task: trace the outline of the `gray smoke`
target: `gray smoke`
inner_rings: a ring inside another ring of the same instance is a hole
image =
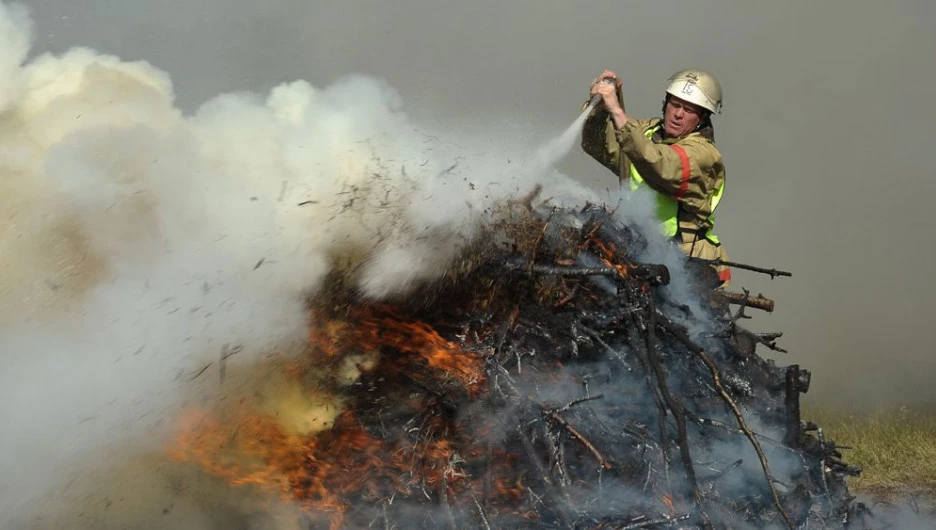
[[[209,403],[237,395],[236,382],[216,383],[222,352],[238,351],[224,366],[234,374],[259,360],[298,355],[306,339],[303,301],[335,267],[354,267],[361,292],[374,298],[398,293],[438,276],[461,246],[470,240],[492,205],[542,182],[551,197],[588,193],[552,169],[560,151],[516,157],[536,150],[508,138],[493,147],[473,137],[419,126],[406,115],[400,95],[378,78],[350,75],[321,88],[302,80],[280,84],[266,93],[229,93],[212,98],[189,115],[176,107],[170,76],[143,61],[130,62],[85,48],[27,58],[33,28],[22,7],[0,4],[1,77],[5,84],[0,133],[0,173],[3,177],[0,336],[4,367],[0,376],[3,434],[0,525],[43,524],[37,513],[54,513],[76,494],[78,506],[110,505],[110,495],[85,489],[110,477],[127,488],[142,481],[120,476],[161,449],[174,414],[186,402]],[[89,517],[85,525],[121,524],[116,507],[109,520]],[[150,489],[160,488],[149,467]]]

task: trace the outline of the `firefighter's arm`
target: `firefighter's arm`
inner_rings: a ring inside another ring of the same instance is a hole
[[[686,139],[673,144],[656,144],[645,136],[638,122],[631,120],[615,132],[616,138],[626,159],[632,164],[647,184],[655,190],[679,200],[684,198],[691,182],[710,172],[714,161],[711,148],[702,142]]]
[[[616,174],[620,176],[621,153],[620,146],[614,132],[614,128],[608,112],[601,107],[592,111],[586,119],[582,132],[582,140],[581,144],[584,151]]]

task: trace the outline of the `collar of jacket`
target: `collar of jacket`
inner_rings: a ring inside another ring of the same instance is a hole
[[[654,142],[661,143],[665,142],[670,143],[674,143],[680,139],[676,138],[667,137],[662,124],[663,120],[657,117],[657,121],[651,126],[658,128],[651,137]],[[698,128],[685,136],[690,136],[694,134],[699,134],[714,144],[714,128],[710,121],[707,123],[703,123],[701,128]]]

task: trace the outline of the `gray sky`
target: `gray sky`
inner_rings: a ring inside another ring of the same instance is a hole
[[[689,65],[713,71],[725,89],[725,112],[716,119],[717,138],[728,168],[727,192],[718,214],[718,232],[734,260],[793,271],[794,278],[773,280],[736,271],[735,289],[745,286],[778,300],[774,315],[758,314],[752,327],[787,332],[781,344],[792,352],[779,362],[800,362],[815,373],[811,396],[837,402],[859,399],[864,406],[936,399],[936,356],[928,331],[934,287],[928,206],[936,190],[929,132],[936,119],[928,88],[936,86],[932,57],[936,38],[928,23],[936,19],[936,4],[927,0],[904,0],[892,3],[862,0],[763,2],[732,1],[644,3],[615,1],[559,2],[549,0],[446,2],[423,0],[371,1],[249,0],[27,0],[37,27],[35,53],[86,46],[130,60],[143,59],[172,74],[179,104],[188,111],[221,92],[266,89],[297,78],[322,86],[345,74],[364,73],[383,78],[403,95],[405,110],[418,119],[474,127],[508,117],[545,140],[564,129],[576,116],[590,80],[606,67],[623,76],[628,110],[639,117],[657,114],[668,74]],[[616,178],[577,150],[560,169],[597,186],[616,186]]]

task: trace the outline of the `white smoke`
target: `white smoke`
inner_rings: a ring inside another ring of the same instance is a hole
[[[227,363],[245,366],[270,355],[294,356],[306,342],[304,301],[336,266],[356,268],[360,291],[375,298],[394,295],[440,275],[464,243],[474,236],[493,204],[545,184],[542,196],[554,204],[598,199],[553,168],[577,141],[584,114],[564,133],[538,150],[511,136],[496,140],[429,128],[408,119],[400,95],[379,80],[353,75],[321,88],[302,81],[281,84],[266,94],[220,94],[189,116],[175,107],[172,80],[157,68],[80,48],[27,60],[32,29],[24,9],[0,3],[0,290],[0,399],[4,404],[0,417],[0,528],[60,527],[49,514],[61,511],[70,527],[210,528],[198,506],[176,506],[172,520],[158,500],[183,498],[154,480],[153,464],[138,461],[163,442],[175,410],[186,401],[212,402],[229,398],[235,391],[219,378],[221,352],[237,350]],[[634,193],[617,204],[620,218],[641,228],[651,245],[643,259],[671,266],[673,298],[686,299],[690,280],[683,270],[685,257],[659,235],[648,199]],[[106,513],[109,497],[86,495],[81,488],[105,480],[121,480],[118,489],[135,491],[122,514]],[[81,522],[67,520],[71,501],[93,515]],[[227,528],[242,523],[236,519],[213,523]],[[101,470],[118,461],[119,471]]]
[[[0,3],[0,318],[0,399],[4,403],[0,418],[0,528],[37,523],[33,515],[69,488],[57,489],[122,451],[146,451],[163,442],[164,427],[181,401],[223,399],[227,390],[218,383],[219,352],[236,347],[240,353],[228,362],[245,365],[265,355],[293,355],[306,340],[303,301],[335,266],[358,266],[361,291],[374,297],[392,294],[439,275],[462,242],[470,239],[493,203],[542,183],[551,196],[573,196],[582,190],[551,168],[563,149],[538,155],[536,163],[510,165],[510,153],[533,151],[510,139],[477,151],[478,140],[415,125],[405,114],[400,96],[376,78],[349,76],[321,89],[301,80],[277,86],[267,95],[243,93],[219,95],[188,116],[174,106],[172,80],[157,68],[80,48],[27,60],[32,28],[24,8]]]

